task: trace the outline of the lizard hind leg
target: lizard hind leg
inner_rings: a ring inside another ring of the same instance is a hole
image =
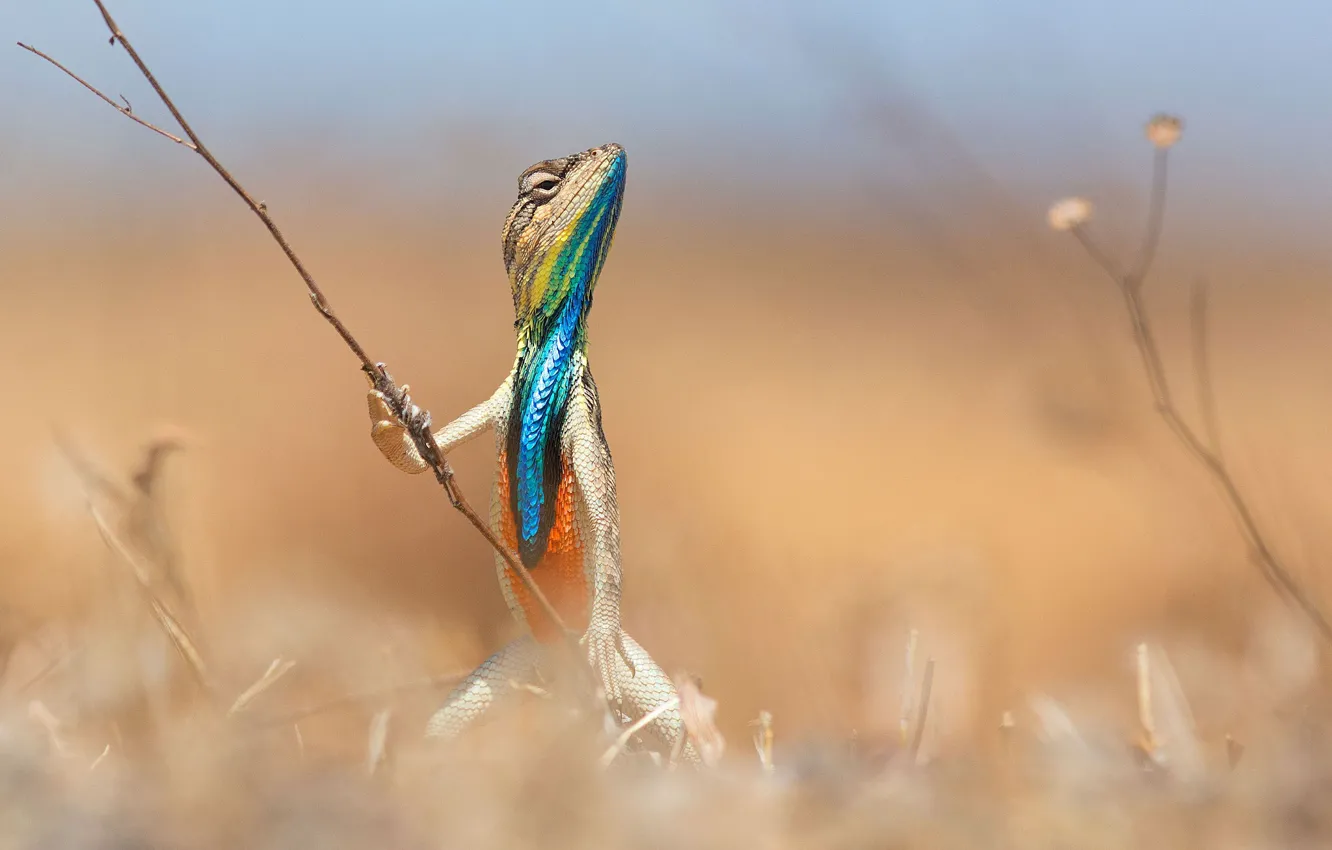
[[[619,680],[622,699],[621,707],[629,722],[635,722],[678,695],[671,679],[641,646],[628,633],[621,633],[625,658],[616,658],[616,674]],[[681,713],[678,705],[660,713],[644,730],[651,742],[664,756],[670,756],[679,746],[680,762],[695,763],[699,760],[692,743],[679,741],[684,732]],[[634,672],[630,672],[626,660],[633,664]]]
[[[425,733],[427,738],[444,739],[455,737],[487,712],[518,694],[515,684],[528,684],[534,681],[542,647],[528,635],[509,643],[485,661],[456,686],[439,709],[429,719]]]

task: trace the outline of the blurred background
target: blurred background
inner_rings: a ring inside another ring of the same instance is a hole
[[[1328,114],[1319,108],[1331,11],[1294,3],[855,3],[463,4],[389,0],[371,6],[282,0],[117,1],[111,11],[211,148],[272,211],[355,334],[443,422],[489,395],[512,363],[511,306],[497,238],[519,174],[531,162],[618,140],[631,161],[627,203],[591,318],[591,353],[620,484],[627,629],[667,667],[699,673],[741,758],[750,719],[769,709],[784,737],[878,737],[896,730],[906,630],[938,661],[933,748],[986,746],[1002,712],[1045,690],[1132,719],[1132,644],[1147,638],[1206,648],[1185,685],[1217,687],[1216,669],[1248,670],[1280,608],[1251,565],[1224,501],[1155,416],[1117,293],[1069,238],[1044,227],[1049,202],[1076,193],[1096,203],[1093,232],[1116,256],[1131,257],[1144,222],[1151,154],[1142,126],[1159,109],[1183,116],[1162,249],[1148,298],[1181,403],[1193,414],[1187,288],[1200,277],[1210,284],[1212,366],[1225,454],[1283,558],[1318,592],[1331,554],[1332,320]],[[302,687],[331,693],[473,666],[517,632],[500,599],[488,550],[430,481],[395,473],[369,442],[363,378],[259,223],[197,157],[125,120],[38,58],[12,47],[0,62],[0,354],[10,366],[8,416],[0,420],[0,592],[16,622],[57,620],[89,603],[105,552],[50,428],[57,425],[109,472],[127,479],[151,436],[172,427],[187,437],[162,482],[205,634],[240,689],[279,654],[299,661]],[[0,33],[48,52],[152,121],[169,120],[87,1],[5,2]],[[480,439],[453,459],[472,503],[486,505],[494,447]],[[1194,709],[1214,733],[1243,724],[1239,699]]]

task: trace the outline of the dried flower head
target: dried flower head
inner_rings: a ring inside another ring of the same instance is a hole
[[[1178,142],[1182,133],[1182,121],[1178,117],[1162,113],[1153,116],[1146,126],[1146,136],[1151,143],[1159,149],[1168,149]]]
[[[1047,215],[1047,220],[1051,228],[1057,231],[1069,231],[1085,223],[1090,219],[1092,211],[1092,204],[1084,198],[1072,197],[1059,200],[1050,206]]]
[[[709,767],[714,766],[719,762],[725,748],[725,741],[715,723],[717,701],[703,694],[697,681],[693,676],[682,672],[674,677],[679,697],[679,710],[688,738],[692,742],[702,762]]]

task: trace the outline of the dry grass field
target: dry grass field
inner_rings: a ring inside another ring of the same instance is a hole
[[[659,771],[630,754],[601,771],[601,742],[540,698],[442,752],[418,741],[439,689],[394,687],[470,668],[516,633],[498,594],[488,549],[430,482],[394,473],[368,440],[363,378],[254,220],[193,160],[143,184],[130,175],[48,183],[0,221],[0,354],[10,366],[9,415],[0,419],[0,570],[5,667],[0,693],[0,835],[6,846],[341,847],[1313,847],[1332,837],[1327,679],[1320,641],[1264,584],[1218,491],[1155,415],[1119,299],[1067,237],[1045,230],[1039,203],[999,223],[981,202],[933,242],[902,222],[911,212],[814,194],[796,205],[714,185],[634,185],[592,315],[591,349],[619,479],[628,628],[665,666],[699,675],[729,746],[715,771]],[[1200,270],[1211,280],[1211,362],[1225,455],[1280,555],[1321,599],[1332,509],[1332,307],[1320,245],[1295,246],[1220,211],[1174,224],[1148,298],[1182,407],[1194,415],[1186,284]],[[505,196],[434,201],[353,180],[345,168],[273,161],[270,203],[361,341],[443,421],[488,395],[510,365],[510,302],[498,255]],[[182,438],[157,480],[194,610],[191,621],[224,709],[279,657],[295,665],[235,719],[209,713],[136,592],[128,564],[105,546],[53,428],[125,483],[156,434]],[[1163,766],[1143,760],[1135,646],[1151,644],[1153,714]],[[481,506],[491,479],[490,445],[482,439],[453,459],[465,491]],[[919,699],[926,657],[935,672],[918,752],[904,751],[900,726],[904,693]],[[1140,203],[1125,189],[1103,214],[1114,244],[1130,245]],[[772,714],[774,774],[764,774],[751,741],[760,711]],[[372,727],[387,720],[384,760],[367,770]],[[910,630],[919,636],[912,675],[904,670]],[[380,695],[304,713],[344,695]]]

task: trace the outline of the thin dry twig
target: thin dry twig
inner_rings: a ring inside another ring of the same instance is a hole
[[[121,96],[125,106],[120,105],[58,61],[44,52],[22,42],[17,42],[18,46],[34,54],[50,63],[122,114],[148,129],[176,143],[197,151],[197,147],[190,142],[167,131],[141,118],[134,113],[128,100]]]
[[[646,713],[633,724],[623,730],[616,740],[603,754],[600,760],[601,767],[608,767],[625,748],[633,736],[657,719],[663,714],[678,707],[680,703],[679,696],[674,696],[659,705],[651,711]]]
[[[1193,345],[1193,361],[1199,408],[1208,447],[1218,458],[1224,459],[1221,447],[1214,391],[1211,375],[1207,317],[1208,307],[1208,288],[1205,281],[1197,280],[1191,290],[1191,326]]]
[[[1214,436],[1210,438],[1211,446],[1204,442],[1182,416],[1175,402],[1152,326],[1141,294],[1162,232],[1167,182],[1168,149],[1170,144],[1156,146],[1151,197],[1148,218],[1149,226],[1137,265],[1131,273],[1124,273],[1099,247],[1088,232],[1085,220],[1076,221],[1064,228],[1071,232],[1095,264],[1101,268],[1120,290],[1158,414],[1185,448],[1208,472],[1222,492],[1236,518],[1254,560],[1263,576],[1281,597],[1294,604],[1314,625],[1324,640],[1332,643],[1332,625],[1312,597],[1282,563],[1267,540],[1248,501],[1243,495],[1216,445]],[[1195,357],[1195,367],[1204,369],[1206,360]]]
[[[267,210],[266,204],[255,199],[204,144],[112,17],[103,0],[93,0],[111,33],[110,43],[121,45],[180,127],[188,141],[174,136],[139,118],[127,106],[123,108],[105,94],[44,53],[23,43],[18,45],[51,63],[127,117],[189,148],[202,157],[263,223],[290,263],[303,280],[314,307],[334,329],[359,361],[374,388],[384,394],[394,414],[405,424],[421,456],[431,468],[453,506],[482,534],[541,607],[544,613],[563,633],[571,650],[577,651],[578,635],[568,627],[516,554],[512,552],[467,501],[448,462],[440,453],[431,433],[431,414],[416,407],[407,393],[399,388],[383,364],[371,360],[359,342],[337,316],[316,281]]]
[[[1141,289],[1155,259],[1163,227],[1167,191],[1168,147],[1158,147],[1154,149],[1153,172],[1146,230],[1138,260],[1131,275],[1127,278],[1129,285],[1135,289]]]

